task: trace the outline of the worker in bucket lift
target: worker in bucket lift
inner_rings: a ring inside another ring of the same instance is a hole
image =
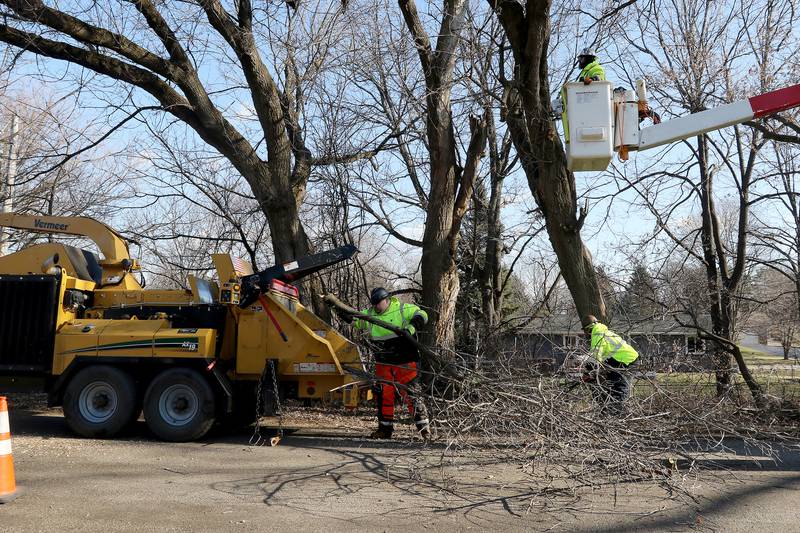
[[[615,414],[621,414],[623,404],[628,398],[630,394],[630,378],[627,371],[638,359],[639,355],[635,349],[628,344],[617,334],[612,331],[605,325],[599,322],[595,316],[589,314],[584,320],[584,330],[591,339],[591,352],[592,358],[587,364],[584,371],[584,381],[598,385],[593,392],[595,399],[602,405],[601,410]]]
[[[353,327],[366,331],[376,348],[374,353],[376,364],[376,374],[379,380],[376,397],[379,427],[369,436],[373,438],[390,439],[393,434],[395,402],[397,395],[407,405],[421,437],[426,439],[430,438],[429,422],[426,407],[422,400],[421,389],[418,377],[418,367],[420,360],[418,348],[406,338],[380,326],[357,318]],[[362,313],[407,331],[413,336],[424,327],[428,319],[427,313],[414,304],[402,303],[395,297],[391,297],[385,288],[379,287],[372,290],[370,296],[371,307],[365,309]],[[348,322],[353,320],[353,316],[343,315],[343,319]]]
[[[581,70],[576,80],[587,85],[595,81],[606,81],[604,69],[597,59],[597,54],[595,50],[591,48],[584,48],[577,57],[577,63]],[[553,104],[554,118],[557,119],[559,112],[561,116],[564,132],[565,143],[569,143],[569,133],[567,115],[566,91],[563,87],[559,99],[554,100]]]
[[[578,56],[577,59],[578,66],[582,69],[576,81],[581,81],[585,84],[589,84],[593,81],[604,81],[606,80],[604,68],[602,66],[598,61],[596,52],[590,48],[584,48]]]

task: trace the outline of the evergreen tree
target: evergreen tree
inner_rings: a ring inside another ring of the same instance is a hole
[[[635,266],[630,279],[620,300],[620,311],[631,320],[640,320],[654,317],[658,312],[660,308],[658,294],[653,277],[645,265],[640,263]]]

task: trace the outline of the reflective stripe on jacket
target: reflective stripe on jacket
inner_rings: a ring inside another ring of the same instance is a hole
[[[628,365],[634,362],[638,357],[638,353],[618,335],[609,329],[603,324],[597,323],[592,327],[591,340],[591,349],[594,356],[599,362],[611,358],[621,363]]]

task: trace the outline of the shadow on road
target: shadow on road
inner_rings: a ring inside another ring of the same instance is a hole
[[[63,416],[54,414],[43,414],[34,411],[18,410],[9,411],[10,426],[12,433],[12,437],[17,436],[39,436],[45,438],[71,438],[75,436],[69,429]]]
[[[621,533],[639,531],[673,530],[677,527],[699,530],[722,531],[731,529],[730,523],[737,521],[732,517],[744,515],[743,508],[750,505],[756,507],[762,504],[765,498],[774,499],[778,491],[793,491],[785,499],[788,505],[785,509],[786,516],[797,526],[796,506],[790,505],[800,499],[800,471],[778,475],[773,475],[756,483],[742,484],[733,489],[728,483],[717,497],[702,497],[696,506],[689,506],[679,511],[671,511],[645,517],[640,520],[625,523],[621,522],[607,527],[577,527],[572,530],[579,532],[610,532]],[[737,529],[747,529],[748,522],[744,521]],[[772,525],[780,521],[779,517],[773,516]],[[727,518],[727,523],[721,523]],[[767,524],[762,525],[769,528]]]
[[[86,438],[72,432],[62,414],[52,408],[44,412],[35,410],[18,409],[9,412],[10,424],[12,432],[12,437],[29,436],[38,436],[46,439],[53,438],[61,438],[82,440]],[[143,421],[136,421],[114,440],[132,440],[153,439]]]
[[[260,496],[265,505],[290,508],[312,516],[330,519],[331,515],[327,507],[319,502],[353,498],[360,504],[340,509],[337,513],[344,522],[378,516],[396,516],[412,513],[459,514],[479,525],[486,526],[496,521],[498,511],[508,517],[518,517],[520,504],[535,496],[535,492],[524,486],[499,488],[509,480],[492,481],[483,469],[486,465],[480,461],[465,459],[449,464],[435,460],[441,453],[430,449],[396,442],[382,442],[380,448],[355,446],[353,440],[297,436],[287,440],[286,444],[301,453],[303,449],[327,452],[313,456],[330,458],[321,464],[312,464],[306,467],[277,468],[264,475],[214,483],[211,489],[240,496]],[[457,472],[470,474],[456,477]]]
[[[398,439],[390,441],[376,441],[365,438],[362,432],[355,430],[336,430],[297,428],[283,428],[284,439],[280,442],[282,446],[317,447],[345,447],[350,448],[367,443],[374,448],[399,448],[422,445],[421,441],[412,441],[408,439]],[[18,409],[8,412],[13,436],[35,436],[46,438],[86,439],[71,431],[59,409]],[[199,442],[207,444],[247,444],[251,442],[254,432],[254,427],[227,428],[219,425],[213,428],[206,437]],[[148,440],[159,442],[149,431],[144,421],[139,419],[113,440]],[[278,434],[278,426],[261,425],[262,444],[267,444],[270,438]]]
[[[354,497],[359,500],[377,498],[406,504],[376,505],[372,515],[395,516],[410,512],[446,516],[457,515],[480,527],[496,527],[499,520],[513,526],[513,520],[525,517],[526,523],[535,514],[540,525],[564,523],[565,517],[573,519],[572,524],[586,523],[589,516],[599,518],[588,530],[570,526],[569,531],[635,531],[682,527],[716,527],[713,518],[735,504],[735,499],[752,500],[772,490],[786,489],[800,490],[800,454],[797,449],[775,446],[776,460],[767,459],[757,450],[748,449],[741,441],[729,439],[722,442],[728,455],[696,461],[695,465],[708,471],[708,478],[727,492],[716,499],[700,500],[696,504],[688,498],[679,499],[667,490],[661,490],[657,482],[637,481],[597,483],[587,488],[588,498],[579,492],[581,488],[556,481],[522,474],[499,454],[472,455],[444,454],[443,445],[430,446],[408,441],[371,441],[350,436],[303,430],[283,440],[282,445],[298,451],[311,450],[325,453],[312,455],[335,458],[303,468],[271,469],[268,474],[212,484],[212,489],[234,494],[261,497],[265,505],[286,507],[316,516],[330,518],[319,502]],[[758,473],[766,482],[753,486],[740,482]],[[362,518],[357,509],[351,509],[347,519],[357,521]],[[698,444],[698,452],[719,452],[719,447],[711,448]],[[640,495],[640,487],[649,487],[646,499]],[[688,464],[679,463],[678,468],[684,473]],[[602,524],[610,522],[616,525],[603,529]],[[499,469],[507,474],[495,475]]]

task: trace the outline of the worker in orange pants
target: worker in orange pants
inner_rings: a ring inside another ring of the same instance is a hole
[[[421,437],[430,438],[429,423],[426,408],[422,400],[418,377],[418,368],[420,357],[417,347],[405,337],[385,328],[362,319],[356,319],[353,327],[366,331],[373,347],[376,364],[377,386],[378,428],[371,434],[372,438],[391,438],[394,425],[394,407],[397,396],[407,404]],[[427,313],[414,304],[400,302],[398,298],[391,296],[385,288],[379,287],[372,290],[370,296],[371,307],[361,312],[396,328],[406,330],[409,335],[415,335],[427,322],[428,318]],[[353,322],[353,316],[342,313],[342,318],[347,322]]]
[[[375,438],[390,438],[393,432],[395,404],[398,393],[402,403],[407,405],[410,414],[414,419],[417,429],[423,438],[429,438],[429,423],[426,406],[421,399],[421,392],[418,379],[417,362],[396,365],[381,363],[376,363],[376,374],[379,380],[376,400],[378,408],[378,415],[379,427],[370,437]]]

